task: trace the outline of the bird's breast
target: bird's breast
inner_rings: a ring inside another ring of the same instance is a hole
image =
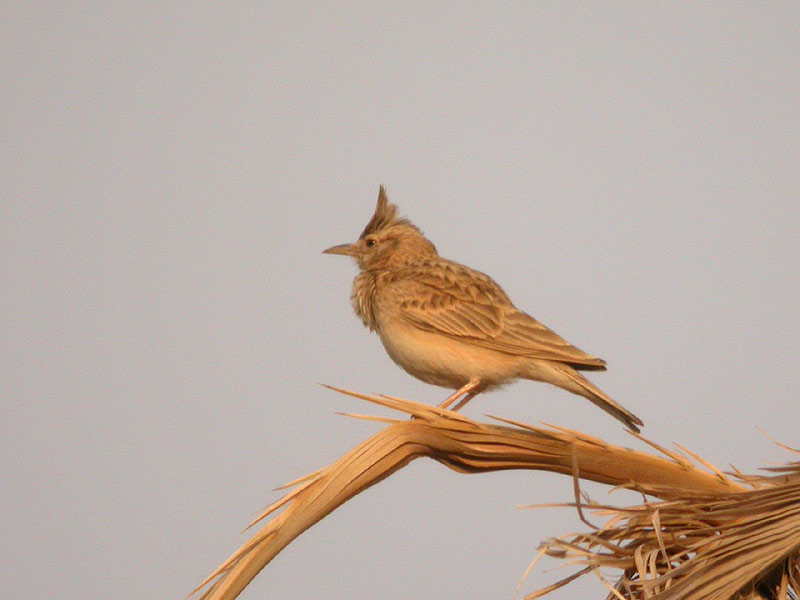
[[[377,321],[375,313],[375,301],[377,288],[376,283],[376,277],[371,272],[361,272],[354,280],[351,295],[351,302],[356,315],[362,320],[363,324],[371,330],[377,329]]]

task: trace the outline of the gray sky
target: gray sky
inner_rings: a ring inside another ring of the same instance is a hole
[[[800,335],[800,72],[797,3],[612,4],[541,4],[505,10],[489,4],[296,5],[280,8],[257,4],[10,4],[0,20],[2,296],[0,300],[0,431],[4,528],[0,574],[7,598],[181,598],[247,538],[239,530],[277,496],[274,487],[327,464],[376,431],[378,426],[334,415],[335,411],[383,412],[321,388],[317,382],[437,403],[449,392],[416,381],[397,368],[351,312],[348,297],[355,266],[320,250],[356,238],[371,214],[379,183],[445,255],[491,274],[522,308],[586,351],[607,359],[610,369],[592,380],[645,421],[644,434],[664,446],[676,441],[719,465],[745,469],[795,459],[769,442],[756,428],[788,444],[798,444],[796,360]],[[447,598],[509,598],[541,539],[585,528],[570,510],[517,510],[515,505],[571,500],[571,480],[532,471],[460,476],[430,461],[418,461],[341,508],[302,536],[260,574],[242,598]],[[532,423],[551,422],[639,448],[617,422],[582,399],[542,384],[523,382],[474,400],[465,411],[477,419],[487,412]],[[588,579],[553,597],[604,597],[600,584]],[[530,591],[567,573],[538,569],[523,589]],[[595,499],[608,500],[601,486],[585,486]]]

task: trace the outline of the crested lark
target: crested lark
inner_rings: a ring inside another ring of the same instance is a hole
[[[499,285],[486,275],[439,256],[435,247],[410,220],[398,217],[397,206],[389,203],[385,191],[381,185],[375,213],[356,242],[332,247],[323,252],[351,256],[357,261],[360,271],[354,281],[351,299],[355,312],[369,329],[377,332],[389,356],[407,372],[425,382],[457,390],[440,405],[445,408],[460,398],[456,411],[479,393],[520,378],[546,382],[586,398],[638,433],[642,421],[609,397],[580,374],[577,370],[605,370],[605,362],[576,348],[530,316],[516,308]]]

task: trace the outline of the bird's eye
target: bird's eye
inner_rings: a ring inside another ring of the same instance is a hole
[[[377,243],[375,239],[373,238],[371,238],[366,240],[366,246],[369,247],[373,247]]]

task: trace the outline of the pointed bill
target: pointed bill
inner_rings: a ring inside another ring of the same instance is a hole
[[[353,244],[341,244],[329,248],[323,251],[323,253],[340,255],[353,256],[355,255],[355,249]]]

